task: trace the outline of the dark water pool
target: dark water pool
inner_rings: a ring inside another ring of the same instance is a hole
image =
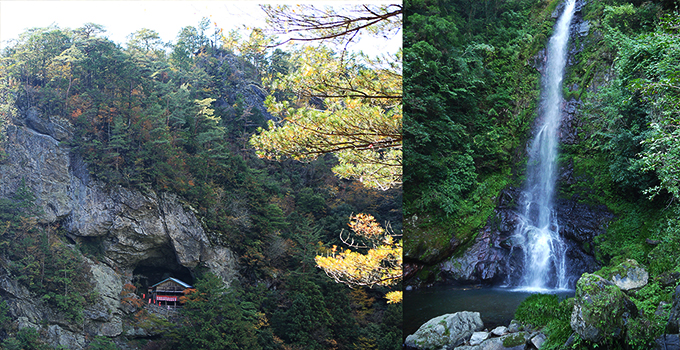
[[[530,295],[537,292],[523,291],[498,287],[492,288],[439,286],[404,292],[404,302],[403,306],[404,318],[404,337],[414,333],[423,324],[432,318],[445,314],[461,311],[479,311],[485,327],[490,329],[498,325],[507,325],[512,319],[517,306]],[[560,299],[574,296],[574,290],[561,290],[559,291],[543,291],[543,293],[559,294]]]

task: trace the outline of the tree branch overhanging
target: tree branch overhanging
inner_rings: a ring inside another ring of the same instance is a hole
[[[365,5],[361,6],[367,15],[356,17],[352,17],[330,11],[321,10],[312,6],[306,6],[302,14],[284,10],[286,7],[273,7],[269,5],[263,5],[262,7],[273,26],[283,28],[273,32],[277,34],[299,33],[300,35],[269,46],[269,48],[280,46],[290,42],[305,42],[329,40],[343,38],[348,38],[345,45],[354,40],[360,31],[387,21],[395,20],[403,14],[403,5],[393,4],[383,8],[387,12],[379,13]]]

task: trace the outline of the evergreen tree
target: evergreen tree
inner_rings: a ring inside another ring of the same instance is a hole
[[[221,280],[213,274],[208,273],[196,282],[195,289],[191,290],[181,299],[184,304],[182,312],[184,317],[180,326],[174,334],[178,347],[190,349],[262,349],[257,340],[255,325],[242,308],[241,303],[236,297],[234,291],[228,291]]]

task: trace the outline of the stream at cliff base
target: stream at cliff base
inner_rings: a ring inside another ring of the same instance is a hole
[[[507,326],[512,319],[517,306],[533,292],[497,287],[490,288],[468,287],[436,286],[434,287],[426,288],[404,292],[403,313],[403,336],[405,337],[416,332],[419,327],[429,320],[440,315],[462,311],[479,311],[485,328],[491,329],[499,325]],[[574,296],[574,290],[551,291],[550,294],[557,294],[561,300],[565,298]]]

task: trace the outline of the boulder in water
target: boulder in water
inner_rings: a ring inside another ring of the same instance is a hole
[[[524,342],[520,346],[510,347],[504,347],[502,338],[492,338],[486,340],[482,343],[478,345],[470,345],[457,347],[453,350],[524,350]]]
[[[511,321],[507,329],[507,332],[511,333],[515,333],[520,331],[522,328],[522,326],[520,322],[516,320],[511,320]]]
[[[629,318],[637,316],[638,312],[634,303],[614,284],[597,275],[585,273],[577,282],[574,307],[571,317],[571,328],[585,340],[595,343],[599,343],[611,336],[618,338],[623,337],[625,324]]]
[[[475,331],[479,331],[483,329],[483,324],[479,312],[472,312],[465,311],[452,314],[446,314],[432,319],[424,324],[413,334],[408,336],[405,341],[406,346],[416,349],[433,349],[452,348],[465,342]]]

